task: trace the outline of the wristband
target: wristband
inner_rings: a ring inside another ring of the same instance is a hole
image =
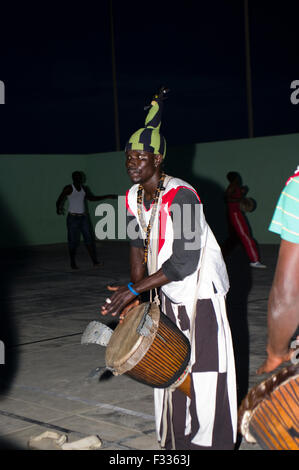
[[[136,296],[137,296],[141,295],[138,293],[131,287],[133,284],[131,281],[127,286],[132,293]]]

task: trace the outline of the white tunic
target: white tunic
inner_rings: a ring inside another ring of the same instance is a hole
[[[211,299],[214,308],[215,320],[218,326],[218,371],[192,372],[192,377],[195,394],[197,417],[200,424],[198,431],[191,441],[194,445],[208,447],[212,445],[214,416],[216,407],[217,374],[226,374],[229,405],[234,439],[236,438],[237,414],[236,385],[234,359],[231,335],[226,313],[225,298],[229,288],[229,282],[225,264],[218,244],[204,216],[202,204],[197,204],[198,211],[196,215],[200,232],[197,236],[196,250],[200,248],[201,252],[197,268],[194,272],[182,280],[169,282],[161,288],[163,294],[170,300],[176,323],[180,327],[178,316],[179,309],[183,306],[189,318],[191,327],[183,332],[189,339],[191,344],[191,365],[194,369],[198,360],[195,335],[191,333],[197,299]],[[156,218],[157,224],[152,228],[148,265],[149,274],[157,271],[172,254],[174,236],[173,223],[170,213],[171,204],[178,191],[182,188],[187,188],[197,194],[193,187],[181,179],[169,177],[161,202],[159,214]],[[161,424],[165,390],[155,388],[155,408],[157,436],[161,442]],[[142,230],[137,208],[137,198],[138,184],[131,187],[127,194],[127,208],[137,218],[143,237],[147,234]],[[186,409],[185,435],[190,434],[191,415]],[[143,208],[144,217],[147,225],[150,219],[152,207],[147,211]],[[187,408],[191,404],[188,397],[187,402]],[[166,313],[162,303],[162,311]],[[192,243],[188,249],[192,248]]]

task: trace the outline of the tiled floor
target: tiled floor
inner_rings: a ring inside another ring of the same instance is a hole
[[[1,330],[6,348],[5,365],[1,365],[0,429],[1,447],[26,449],[29,438],[49,429],[67,433],[72,440],[96,433],[103,441],[103,449],[155,450],[159,448],[155,436],[153,390],[124,376],[115,377],[110,375],[106,380],[98,380],[98,368],[104,367],[105,348],[95,345],[80,345],[81,335],[88,323],[93,320],[104,321],[99,315],[99,307],[107,296],[106,284],[128,282],[128,247],[125,243],[102,242],[97,245],[98,256],[104,263],[103,267],[92,268],[83,245],[79,251],[78,259],[79,271],[70,270],[68,264],[67,249],[65,245],[41,246],[12,254],[7,252],[1,280]],[[265,357],[266,325],[266,305],[277,256],[277,246],[262,246],[263,261],[269,266],[264,270],[250,269],[242,249],[238,248],[227,260],[227,264],[231,282],[231,289],[228,299],[228,310],[235,346],[240,398],[242,398],[248,388],[263,380],[254,373]],[[260,450],[259,446],[242,442],[240,450]]]

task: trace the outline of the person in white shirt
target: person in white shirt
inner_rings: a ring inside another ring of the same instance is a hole
[[[71,269],[78,269],[76,262],[76,251],[80,241],[80,235],[82,234],[87,250],[94,266],[98,266],[100,264],[97,259],[96,252],[89,222],[88,216],[86,212],[86,200],[91,201],[99,201],[108,198],[116,198],[116,195],[112,195],[94,196],[89,189],[89,188],[83,185],[84,176],[82,172],[78,171],[73,171],[72,176],[73,183],[64,187],[56,202],[56,211],[58,215],[64,214],[63,205],[67,198],[69,203],[68,209],[67,222],[67,232]]]

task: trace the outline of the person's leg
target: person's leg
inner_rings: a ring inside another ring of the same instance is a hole
[[[241,212],[235,212],[231,213],[231,221],[244,247],[249,258],[250,262],[254,263],[259,261],[259,256],[257,246],[253,239],[250,235],[248,226],[244,217]]]
[[[67,225],[68,243],[70,259],[71,268],[74,269],[78,269],[75,258],[76,256],[76,252],[78,244],[80,240],[80,230],[78,224],[78,217],[68,214],[67,219]]]
[[[89,223],[88,218],[87,216],[83,216],[81,217],[80,218],[80,228],[85,244],[87,250],[92,261],[94,266],[99,265],[99,263],[97,259],[96,252],[93,239],[92,240],[92,236]]]

